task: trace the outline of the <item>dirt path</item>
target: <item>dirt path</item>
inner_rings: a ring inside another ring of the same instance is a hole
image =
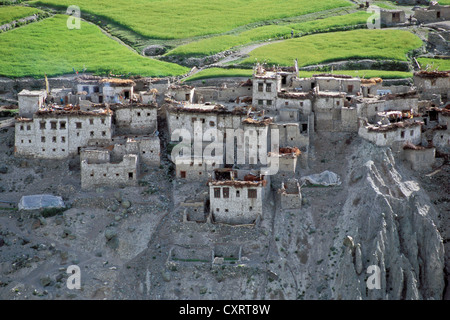
[[[250,54],[249,53],[258,48],[266,45],[271,44],[277,43],[282,41],[284,40],[278,40],[274,41],[270,41],[262,42],[245,46],[238,48],[237,47],[237,51],[228,56],[216,63],[210,66],[213,67],[222,67],[233,61],[235,61],[246,57]]]

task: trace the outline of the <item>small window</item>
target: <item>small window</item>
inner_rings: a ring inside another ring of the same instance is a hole
[[[45,136],[41,136],[41,142],[44,143],[45,143],[46,139],[45,140]]]
[[[94,119],[89,119],[90,126],[91,125],[95,124],[94,123]]]
[[[221,210],[218,208],[216,208],[216,212],[219,212]]]
[[[258,100],[258,105],[263,105],[263,100]]]
[[[60,124],[60,129],[66,129],[66,122],[65,121],[61,121]]]
[[[52,142],[55,143],[57,142],[57,139],[55,135],[53,138],[52,136]]]
[[[139,112],[137,112],[137,116],[140,117],[141,115],[141,113]]]
[[[272,105],[272,100],[267,100],[267,105],[271,105],[270,106]]]
[[[254,199],[257,198],[257,190],[255,189],[248,189],[248,198]]]
[[[238,189],[236,192],[236,197],[239,198],[240,196],[240,192]]]
[[[300,102],[300,106],[303,107],[304,103],[305,102]]]
[[[99,93],[99,87],[98,86],[94,86],[93,88],[93,92],[98,93]]]
[[[102,136],[106,136],[106,132],[104,131],[102,131]]]
[[[42,129],[46,129],[46,123],[44,122],[40,122],[40,127],[41,131]]]
[[[285,104],[286,106],[290,104],[289,103],[288,101],[285,101]]]
[[[347,87],[348,91],[347,89],[348,92],[353,92],[353,90],[354,86],[352,85],[348,85]]]
[[[229,198],[229,188],[224,188],[222,189],[223,193],[223,198]]]
[[[94,137],[94,131],[91,131],[90,134],[91,137]]]
[[[105,124],[105,119],[101,119],[101,124]]]
[[[76,122],[76,129],[81,129],[82,127],[82,123],[80,122]]]
[[[220,198],[220,188],[214,188],[214,198]]]
[[[151,116],[150,115],[150,113],[147,113],[147,117]]]
[[[184,179],[186,178],[186,171],[180,171],[180,177]]]
[[[401,138],[404,138],[405,136],[405,131],[401,131]]]
[[[31,130],[31,126],[29,125],[27,125],[27,130],[30,131]]]
[[[52,130],[56,130],[57,128],[57,122],[55,121],[51,121],[51,128]]]
[[[266,85],[266,92],[271,92],[272,91],[271,88],[271,84],[269,83],[267,84]]]
[[[215,126],[215,122],[214,121],[210,121],[209,124],[212,128],[213,127]]]
[[[61,137],[61,142],[64,143],[66,142],[66,138],[64,137],[65,136]]]
[[[133,172],[129,172],[128,175],[129,180],[132,180],[133,178]]]
[[[227,209],[225,209],[225,212],[229,212],[229,210]]]
[[[258,90],[259,92],[263,92],[263,83],[258,83]]]
[[[410,136],[413,136],[414,134],[414,130],[411,130],[410,132]]]
[[[191,120],[193,122],[197,121],[197,118],[196,117],[192,117]]]
[[[339,106],[340,105],[340,101],[336,101],[336,105]]]
[[[30,140],[27,141],[31,144],[33,142]]]

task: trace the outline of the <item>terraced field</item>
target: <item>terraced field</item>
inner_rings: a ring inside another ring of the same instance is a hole
[[[270,0],[188,0],[117,0],[113,1],[105,0],[38,0],[35,4],[51,6],[59,8],[66,8],[71,5],[76,5],[80,7],[82,12],[87,12],[113,21],[140,34],[150,38],[163,39],[180,39],[203,35],[218,34],[231,30],[237,27],[256,22],[296,16],[341,7],[348,7],[353,6],[348,0],[280,0],[276,1]]]
[[[213,68],[209,68],[201,71],[185,79],[185,81],[191,81],[198,80],[215,78],[224,77],[247,77],[247,78],[251,77],[253,73],[253,69],[231,69]]]
[[[259,27],[234,35],[225,35],[213,37],[193,42],[178,47],[170,51],[165,55],[191,56],[200,57],[215,54],[232,48],[236,46],[242,45],[257,41],[278,38],[290,38],[292,30],[297,35],[302,35],[310,33],[317,33],[358,26],[365,27],[367,20],[371,14],[364,12],[358,12],[350,14],[337,16],[300,23],[284,25],[270,25]]]
[[[423,58],[419,58],[417,59],[422,68],[426,70],[427,66],[431,69],[437,69],[441,71],[445,71],[450,70],[450,59],[439,59]]]
[[[141,56],[107,36],[98,27],[86,22],[81,21],[81,29],[68,30],[67,25],[67,16],[61,15],[56,16],[34,23],[0,34],[0,75],[10,77],[21,77],[28,76],[41,77],[45,75],[56,75],[73,73],[73,69],[80,71],[86,68],[86,72],[90,72],[98,74],[106,74],[110,73],[124,75],[163,76],[185,74],[189,69],[178,65],[147,58]]]
[[[408,60],[406,54],[412,50],[422,46],[422,41],[415,35],[407,31],[390,29],[380,30],[370,29],[372,30],[356,30],[312,35],[271,44],[256,49],[251,52],[250,57],[241,62],[241,65],[253,65],[255,61],[266,62],[269,64],[292,65],[293,61],[297,58],[299,62],[299,66],[304,66],[341,60],[358,59],[383,59],[404,61]]]
[[[4,6],[0,8],[0,25],[2,25],[10,22],[16,20],[26,17],[30,16],[39,12],[41,11],[35,8],[34,8],[19,6]]]

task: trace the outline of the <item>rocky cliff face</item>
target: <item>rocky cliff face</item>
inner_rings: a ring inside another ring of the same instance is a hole
[[[394,156],[389,148],[379,148],[364,142],[355,149],[348,168],[349,174],[345,181],[348,188],[348,196],[336,225],[341,231],[335,241],[335,247],[341,247],[344,243],[344,253],[340,258],[334,281],[334,298],[339,299],[442,299],[444,288],[444,248],[442,239],[438,229],[438,214],[426,194],[402,166],[394,160]],[[371,266],[378,266],[380,271],[379,289],[368,289],[367,282],[376,284],[373,270],[367,269]]]

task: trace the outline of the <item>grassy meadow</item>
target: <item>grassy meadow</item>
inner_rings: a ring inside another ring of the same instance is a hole
[[[291,36],[292,29],[296,35],[301,34],[324,32],[337,29],[359,25],[364,25],[371,14],[364,12],[357,12],[351,14],[336,16],[299,23],[284,25],[270,25],[254,28],[235,35],[224,35],[212,37],[197,41],[184,45],[178,47],[168,52],[166,55],[193,56],[199,57],[212,55],[232,48],[238,46],[258,41],[277,38],[287,38]]]
[[[337,8],[355,6],[348,0],[280,0],[276,1],[270,0],[176,0],[86,0],[40,0],[33,2],[38,5],[51,6],[63,9],[71,5],[76,5],[80,7],[82,13],[87,12],[113,21],[118,24],[146,37],[157,39],[183,39],[198,36],[223,33],[241,26],[261,21],[285,18]]]
[[[98,74],[108,74],[108,73],[128,75],[159,76],[180,75],[186,73],[188,69],[179,65],[155,60],[143,57],[107,36],[95,25],[82,21],[80,29],[69,30],[66,23],[68,17],[63,15],[55,15],[55,16],[0,34],[0,75],[10,77],[22,77],[26,76],[43,77],[45,73],[50,76],[73,73],[73,68],[79,72],[85,67],[87,72]]]
[[[384,79],[397,79],[410,78],[413,76],[412,72],[391,71],[381,70],[335,70],[332,74],[341,75],[348,75],[356,77],[365,78],[365,79],[377,77]],[[307,71],[300,71],[299,74],[300,77],[310,77],[315,74],[326,73],[331,73],[329,72]]]
[[[269,64],[292,65],[295,58],[297,58],[300,66],[304,66],[335,61],[351,59],[385,59],[392,60],[407,61],[407,53],[412,50],[422,46],[422,41],[416,36],[408,31],[389,29],[380,30],[376,29],[367,30],[357,30],[319,34],[307,36],[266,45],[258,48],[252,51],[249,58],[243,60],[240,65],[253,65],[255,61],[266,62]]]
[[[450,71],[450,59],[441,59],[421,58],[417,58],[417,60],[423,69],[426,69],[427,65],[428,67],[429,65],[430,69],[437,69],[440,71]]]
[[[183,80],[186,81],[190,81],[206,79],[224,77],[244,77],[248,78],[252,77],[253,71],[253,69],[231,69],[213,68],[209,68],[200,71],[197,73]]]
[[[34,8],[27,7],[21,6],[0,6],[0,25],[1,25],[26,17],[30,16],[37,13],[41,12],[41,10]]]

